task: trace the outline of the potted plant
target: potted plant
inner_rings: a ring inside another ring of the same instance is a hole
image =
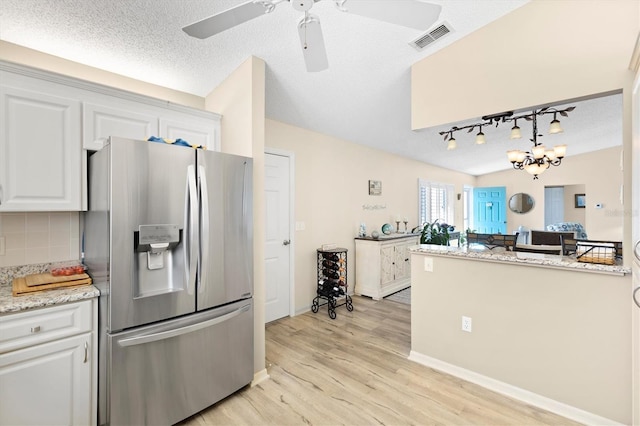
[[[447,245],[449,244],[450,237],[449,232],[453,227],[445,223],[439,223],[439,218],[430,223],[427,222],[423,227],[421,233],[420,240],[420,244]]]

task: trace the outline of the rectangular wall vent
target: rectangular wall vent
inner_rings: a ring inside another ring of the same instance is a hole
[[[428,32],[410,43],[411,46],[418,50],[422,50],[428,46],[429,46],[439,39],[445,36],[453,31],[452,27],[445,21]]]

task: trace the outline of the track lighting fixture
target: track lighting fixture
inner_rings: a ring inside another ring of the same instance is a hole
[[[479,127],[479,132],[476,136],[476,141],[474,142],[478,145],[484,144],[486,143],[486,139],[484,134],[482,131],[482,126]]]
[[[475,143],[479,145],[486,143],[486,138],[482,130],[483,126],[495,125],[497,128],[501,122],[513,122],[510,139],[521,139],[521,130],[517,123],[518,118],[532,122],[533,135],[530,140],[533,144],[531,151],[511,150],[506,153],[514,169],[524,170],[533,175],[535,179],[550,167],[560,165],[566,154],[566,145],[558,145],[548,151],[543,144],[538,142],[538,137],[543,136],[537,133],[538,116],[553,114],[553,119],[550,124],[549,134],[555,134],[563,132],[556,115],[566,116],[576,108],[572,106],[561,110],[549,107],[535,110],[528,114],[514,116],[512,111],[484,116],[482,118],[483,122],[460,127],[455,126],[448,130],[439,132],[447,143],[447,150],[456,149],[457,143],[453,133],[460,130],[468,129],[467,133],[471,132],[477,127],[479,131],[476,136]]]
[[[521,134],[521,130],[519,126],[517,124],[517,119],[514,119],[514,125],[511,130],[510,140],[511,139],[519,139],[522,137]]]
[[[549,133],[552,134],[562,133],[563,129],[561,128],[560,121],[556,119],[556,114],[558,114],[554,112],[553,119],[550,124]]]

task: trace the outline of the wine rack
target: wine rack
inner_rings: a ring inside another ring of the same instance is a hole
[[[339,306],[346,305],[347,311],[353,311],[353,304],[351,296],[348,295],[347,272],[347,249],[341,248],[336,248],[327,250],[317,249],[317,293],[312,303],[312,311],[316,314],[321,306],[327,305],[328,314],[331,319],[336,319],[336,314],[335,309]]]

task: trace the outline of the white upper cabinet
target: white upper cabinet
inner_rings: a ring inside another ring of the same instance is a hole
[[[117,106],[117,101],[112,102],[114,106],[85,102],[83,106],[83,145],[86,150],[98,150],[102,148],[108,137],[112,136],[140,140],[146,140],[151,136],[158,135],[158,120],[156,115],[142,113],[140,108],[121,100],[122,105]]]
[[[200,145],[205,147],[209,150],[219,151],[219,147],[217,142],[218,138],[216,134],[217,126],[209,119],[199,119],[191,117],[186,117],[180,114],[174,113],[170,118],[166,117],[160,119],[160,133],[161,137],[175,140],[179,138],[184,140],[193,145]]]
[[[19,211],[78,211],[86,208],[87,151],[100,150],[110,136],[141,140],[154,136],[170,139],[182,139],[194,145],[203,145],[209,150],[220,150],[220,116],[214,113],[183,106],[162,100],[0,60],[0,212]]]
[[[81,104],[79,100],[57,96],[38,90],[23,90],[18,88],[2,86],[0,92],[0,212],[41,210],[54,211],[72,211],[81,209],[81,159],[80,118]]]

